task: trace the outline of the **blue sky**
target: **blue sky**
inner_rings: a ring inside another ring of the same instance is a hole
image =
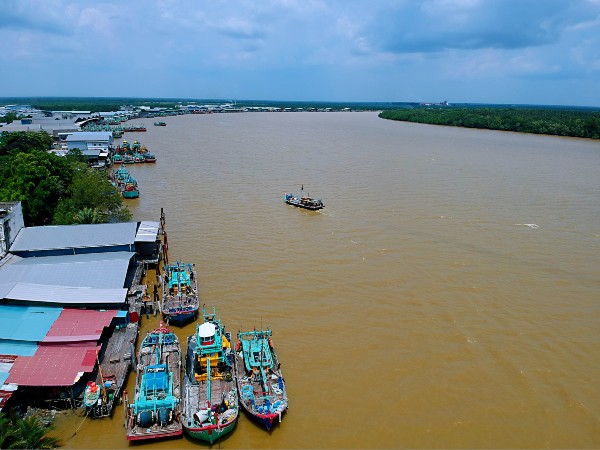
[[[79,96],[328,101],[432,101],[600,106],[600,0],[75,0],[0,0],[0,96]]]

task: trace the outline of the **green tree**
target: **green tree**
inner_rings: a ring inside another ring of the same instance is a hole
[[[4,181],[0,187],[0,201],[21,201],[23,205],[25,224],[29,226],[48,224],[51,220],[55,209],[60,199],[65,196],[67,186],[71,183],[72,174],[68,163],[65,159],[44,151],[34,150],[33,151],[16,153],[13,157],[4,157],[0,169],[0,178]]]
[[[0,156],[22,152],[39,151],[45,151],[51,148],[53,142],[52,137],[43,131],[38,131],[36,132],[2,132],[0,135]]]
[[[96,171],[80,163],[76,163],[73,179],[67,191],[67,195],[58,203],[53,220],[53,224],[94,223],[120,222],[131,220],[131,213],[124,203],[120,194],[107,178],[105,173]]]
[[[55,428],[52,425],[48,426],[44,425],[35,417],[19,418],[12,420],[2,413],[0,413],[0,448],[5,449],[53,449],[60,445],[59,438],[47,435]]]
[[[4,117],[0,117],[0,122],[4,122],[8,124],[12,123],[13,121],[18,119],[19,117],[17,114],[17,113],[10,111],[12,112],[8,112]]]

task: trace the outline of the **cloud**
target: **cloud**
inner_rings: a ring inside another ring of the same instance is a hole
[[[574,25],[587,18],[593,7],[592,3],[560,0],[489,0],[426,0],[428,1],[404,3],[382,11],[375,23],[371,24],[367,32],[374,47],[381,51],[396,53],[407,53],[418,52],[431,53],[454,49],[470,50],[487,48],[496,49],[516,49],[534,47],[552,44],[558,42],[566,28]]]
[[[0,2],[0,29],[7,29],[33,31],[46,33],[65,34],[69,31],[66,25],[62,20],[58,10],[53,8],[52,2],[45,2],[33,4],[28,2],[20,2],[8,0]]]

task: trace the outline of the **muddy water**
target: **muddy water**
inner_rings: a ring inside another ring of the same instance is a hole
[[[141,186],[141,198],[130,203],[136,220],[158,220],[161,207],[166,215],[170,258],[197,263],[202,303],[216,308],[229,331],[270,326],[281,358],[291,406],[280,427],[268,433],[242,415],[236,429],[219,447],[229,448],[600,448],[600,195],[600,143],[591,141],[400,123],[378,119],[375,113],[246,113],[166,118],[167,127],[155,127],[147,120],[148,132],[125,135],[131,141],[138,139],[157,155],[158,163],[130,168]],[[125,448],[123,412],[119,407],[112,420],[90,421],[71,413],[57,421],[66,448]],[[302,184],[309,194],[322,197],[327,209],[314,213],[283,205],[283,192],[297,192]],[[199,445],[186,439],[144,444],[148,448],[191,448]],[[182,342],[195,328],[191,325],[177,330]],[[159,322],[143,320],[144,331]]]

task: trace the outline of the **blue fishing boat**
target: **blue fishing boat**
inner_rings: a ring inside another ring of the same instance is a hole
[[[162,438],[182,435],[181,412],[180,376],[181,372],[181,347],[177,336],[161,323],[160,327],[148,333],[140,346],[136,375],[136,385],[133,403],[129,403],[127,393],[125,396],[127,439],[131,441]]]
[[[194,264],[178,261],[174,264],[164,266],[163,293],[161,304],[161,310],[163,314],[163,318],[171,324],[182,325],[187,322],[196,318],[199,310],[199,301],[197,283],[197,277]]]
[[[313,198],[308,195],[304,195],[303,190],[303,184],[301,188],[301,193],[299,196],[295,194],[291,193],[284,193],[284,199],[285,203],[293,206],[310,210],[318,210],[324,208],[324,204],[320,198]]]
[[[281,422],[283,414],[288,410],[288,400],[280,363],[271,340],[271,330],[266,329],[261,331],[239,332],[235,352],[235,358],[236,378],[240,403],[250,416],[257,420],[270,430],[277,421]]]
[[[239,413],[239,407],[236,383],[234,378],[233,355],[231,347],[231,337],[216,315],[216,307],[211,315],[203,310],[204,322],[196,326],[196,333],[188,338],[185,374],[183,385],[183,396],[182,421],[185,432],[192,438],[208,442],[211,444],[234,429]]]
[[[147,152],[143,154],[143,155],[145,162],[149,162],[152,163],[156,162],[156,157],[153,153],[149,152]]]

